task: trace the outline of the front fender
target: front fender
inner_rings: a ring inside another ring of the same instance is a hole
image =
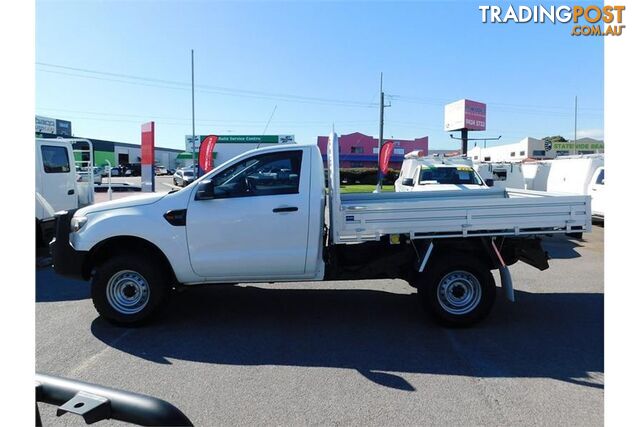
[[[70,233],[70,243],[75,250],[89,252],[102,242],[120,236],[136,237],[150,242],[163,252],[172,268],[179,282],[185,282],[197,277],[191,268],[186,235],[186,226],[173,226],[162,216],[168,209],[161,205],[155,204],[102,211],[87,214],[87,222],[78,233]]]

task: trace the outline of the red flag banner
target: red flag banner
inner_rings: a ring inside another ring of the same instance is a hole
[[[213,150],[219,136],[213,135],[208,136],[201,142],[199,152],[199,166],[203,174],[213,170]]]
[[[382,147],[380,152],[379,159],[380,169],[384,175],[388,172],[388,168],[394,145],[392,141],[387,141]]]

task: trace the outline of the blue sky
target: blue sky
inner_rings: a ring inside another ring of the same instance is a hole
[[[573,138],[573,105],[576,94],[579,101],[578,136],[603,137],[603,39],[598,37],[571,37],[569,24],[482,24],[478,4],[497,4],[471,1],[457,2],[366,3],[362,2],[61,2],[37,1],[36,8],[36,114],[73,121],[74,135],[135,143],[140,142],[140,124],[153,119],[156,123],[156,145],[183,149],[185,134],[191,134],[190,49],[195,49],[196,103],[196,134],[262,134],[275,107],[266,134],[294,134],[299,143],[315,143],[317,135],[326,135],[334,123],[337,133],[361,132],[378,136],[379,72],[384,71],[384,89],[392,106],[386,109],[385,137],[412,139],[429,135],[431,148],[457,148],[443,128],[444,104],[464,97],[487,103],[487,132],[474,132],[472,137],[502,136],[501,143],[513,142],[528,136],[540,137],[558,134]]]

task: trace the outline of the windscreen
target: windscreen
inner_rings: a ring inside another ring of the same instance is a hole
[[[482,185],[482,182],[473,169],[473,168],[467,166],[443,167],[423,166],[420,175],[420,184],[469,184]]]

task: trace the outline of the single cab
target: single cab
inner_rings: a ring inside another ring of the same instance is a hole
[[[543,270],[549,266],[537,235],[591,230],[589,196],[562,196],[525,190],[517,191],[490,188],[477,191],[451,191],[396,193],[340,194],[338,136],[331,134],[328,144],[328,189],[326,185],[321,153],[315,145],[281,144],[249,151],[225,162],[178,192],[151,194],[102,203],[57,215],[56,237],[50,244],[55,269],[59,274],[91,280],[93,302],[100,315],[111,322],[128,325],[143,322],[156,315],[175,289],[200,284],[401,278],[416,288],[420,299],[436,319],[447,325],[470,325],[487,316],[496,297],[496,287],[491,270],[498,269],[508,298],[513,301],[513,286],[507,266],[521,260]]]

